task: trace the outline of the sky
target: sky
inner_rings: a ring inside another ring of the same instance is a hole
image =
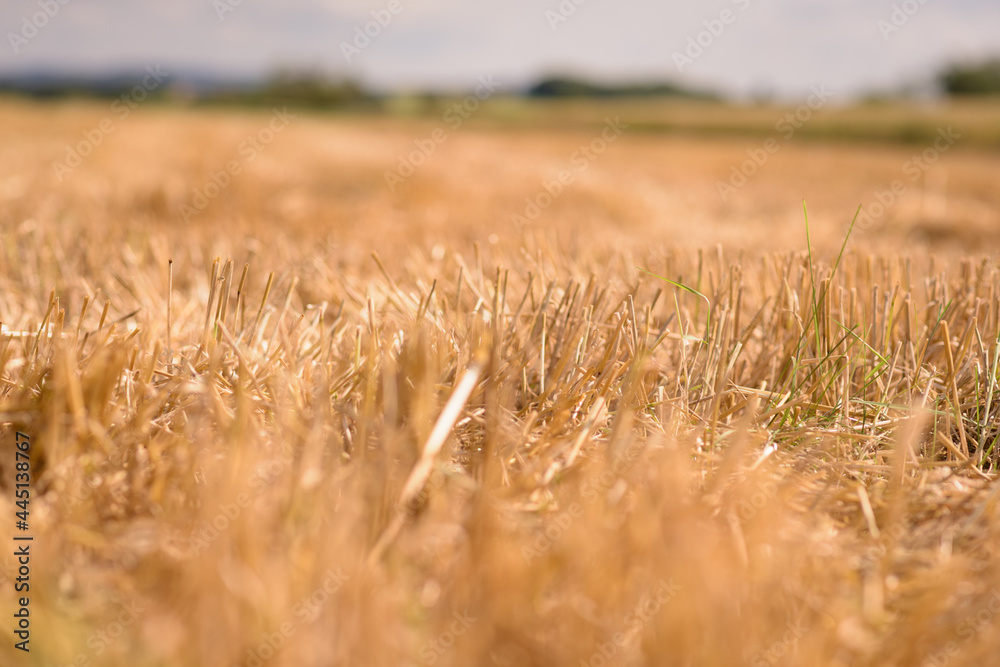
[[[242,77],[262,76],[281,68],[307,68],[355,78],[374,90],[459,90],[473,87],[480,76],[491,76],[505,86],[519,87],[550,74],[576,74],[609,81],[669,80],[714,88],[736,96],[806,97],[813,86],[825,86],[845,98],[931,79],[945,63],[1000,54],[1000,2],[996,0],[715,0],[686,3],[639,0],[196,0],[1,0],[0,75],[43,70],[91,74],[113,73],[159,65],[168,71]]]

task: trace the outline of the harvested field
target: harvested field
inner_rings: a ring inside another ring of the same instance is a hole
[[[725,199],[718,189],[767,136],[688,136],[655,132],[604,134],[601,125],[552,129],[482,122],[452,131],[412,174],[390,185],[385,177],[440,125],[432,121],[149,106],[120,121],[69,171],[54,167],[108,115],[102,104],[33,104],[7,99],[0,104],[0,322],[3,534],[0,665],[317,665],[991,665],[1000,650],[1000,510],[995,476],[1000,462],[1000,155],[985,145],[785,141]],[[31,535],[31,657],[14,649],[18,568],[13,536]],[[16,529],[15,451],[30,440],[30,529]]]

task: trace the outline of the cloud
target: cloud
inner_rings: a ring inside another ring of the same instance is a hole
[[[134,68],[157,62],[175,67],[245,75],[266,72],[277,66],[299,64],[356,74],[375,86],[462,86],[489,72],[524,83],[548,71],[569,70],[606,77],[679,78],[672,56],[727,8],[738,17],[682,75],[690,79],[708,81],[741,93],[765,89],[784,95],[800,94],[816,83],[826,83],[847,94],[912,79],[950,59],[1000,48],[994,30],[1000,23],[1000,8],[994,0],[927,1],[889,40],[878,30],[878,21],[892,13],[894,4],[847,0],[710,0],[700,4],[663,3],[656,0],[586,0],[578,6],[571,0],[509,0],[503,3],[471,3],[465,0],[397,0],[403,9],[360,56],[347,64],[337,46],[391,0],[243,0],[221,19],[210,1],[176,0],[167,4],[148,0],[71,1],[19,54],[0,47],[0,71],[8,72],[45,66],[93,71]],[[37,1],[19,0],[0,5],[0,23],[5,33],[18,30],[24,17],[38,11]],[[560,8],[576,8],[555,27],[545,13]]]

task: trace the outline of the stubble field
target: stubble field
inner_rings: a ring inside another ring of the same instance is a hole
[[[612,113],[568,126],[472,121],[455,130],[437,120],[153,106],[112,121],[102,103],[36,104],[7,99],[0,103],[0,411],[2,415],[0,605],[0,665],[394,665],[989,665],[1000,650],[997,485],[1000,396],[1000,154],[955,123],[921,143],[834,143],[801,135],[769,144],[769,129],[736,137],[657,131]],[[30,528],[16,528],[17,433],[30,440]],[[30,592],[18,592],[17,536],[31,535]],[[30,654],[16,649],[17,614],[30,594]]]

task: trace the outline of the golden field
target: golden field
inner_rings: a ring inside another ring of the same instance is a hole
[[[189,666],[464,665],[990,665],[1000,649],[1000,571],[997,567],[1000,382],[1000,154],[958,115],[933,120],[926,142],[831,142],[804,131],[774,139],[766,119],[743,133],[655,131],[625,110],[596,108],[581,122],[502,121],[502,106],[453,128],[444,119],[144,106],[121,118],[102,103],[0,101],[1,458],[1,665]],[[16,649],[19,566],[14,537],[30,535],[30,654]],[[16,443],[30,439],[30,529],[16,529]],[[385,178],[422,145],[422,164],[400,181]],[[722,196],[718,185],[756,156],[745,183]]]

